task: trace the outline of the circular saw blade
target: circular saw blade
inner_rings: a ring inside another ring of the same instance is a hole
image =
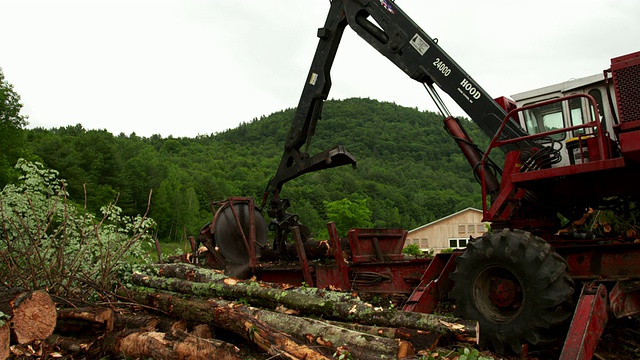
[[[244,264],[248,263],[250,256],[247,246],[250,240],[250,210],[253,211],[254,215],[256,250],[256,256],[260,256],[260,247],[266,243],[268,230],[266,222],[261,212],[255,207],[251,210],[248,202],[236,202],[226,206],[219,210],[214,226],[214,234],[215,242],[222,256],[229,262],[237,264]],[[246,245],[243,237],[243,233],[246,238]]]

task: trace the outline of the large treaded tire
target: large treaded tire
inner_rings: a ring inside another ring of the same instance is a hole
[[[456,259],[457,269],[449,276],[456,284],[449,295],[455,302],[454,315],[466,319],[478,320],[480,327],[480,346],[490,348],[499,353],[504,354],[509,351],[519,354],[524,344],[541,345],[552,343],[563,339],[571,319],[574,307],[573,302],[574,284],[567,272],[567,265],[564,259],[556,253],[546,241],[527,232],[505,229],[496,233],[487,233],[469,244],[464,253]]]

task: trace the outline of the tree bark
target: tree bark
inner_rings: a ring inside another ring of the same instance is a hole
[[[100,346],[95,345],[98,341],[94,338],[82,337],[83,338],[65,336],[54,333],[54,334],[46,339],[46,342],[50,347],[61,350],[68,355],[74,355],[82,353],[86,356],[89,355],[99,358],[103,355],[94,349]]]
[[[237,332],[236,327],[230,327],[226,322],[222,322],[214,315],[223,312],[238,312],[263,322],[267,325],[291,336],[301,343],[314,347],[318,347],[318,351],[328,357],[335,353],[339,346],[346,346],[355,359],[370,360],[401,358],[398,354],[414,355],[415,350],[409,342],[367,334],[335,326],[322,321],[254,308],[223,300],[189,300],[173,295],[158,293],[150,294],[142,291],[135,294],[135,300],[139,302],[144,301],[149,305],[157,306],[164,310],[172,310],[176,316],[185,319],[198,318],[200,322],[205,320],[212,325]]]
[[[71,337],[66,337],[55,334],[46,340],[49,346],[61,349],[69,355],[81,355],[85,358],[103,358],[106,354],[114,357],[166,359],[210,359],[239,360],[238,353],[239,349],[233,345],[219,340],[201,337],[196,334],[205,334],[201,329],[199,333],[194,332],[189,333],[180,326],[176,326],[166,332],[158,331],[152,325],[137,329],[127,329],[105,333],[100,336],[93,334],[88,334]]]
[[[0,321],[0,322],[4,321],[4,324],[0,328],[0,360],[6,360],[10,355],[10,324],[8,320],[4,319]]]
[[[11,317],[8,321],[10,325],[10,333],[11,341],[20,344],[25,344],[30,343],[35,340],[41,340],[45,339],[51,335],[55,329],[57,317],[55,305],[48,293],[40,290],[30,291],[15,288],[0,292],[0,311]]]
[[[234,333],[255,344],[270,355],[279,355],[286,359],[329,359],[330,355],[327,351],[322,353],[307,345],[282,331],[274,328],[263,321],[253,316],[246,306],[238,305],[228,301],[220,300],[187,300],[175,295],[162,293],[151,293],[140,289],[136,291],[130,291],[128,295],[136,302],[150,306],[156,307],[164,311],[170,312],[176,316],[189,321],[195,321],[208,324]]]
[[[249,307],[224,300],[188,300],[175,295],[162,293],[150,293],[142,291],[131,293],[137,302],[152,306],[156,306],[163,310],[171,310],[178,317],[189,320],[194,319],[207,322],[214,326],[233,331],[243,336],[245,330],[229,324],[226,320],[218,315],[225,312],[236,313],[242,313],[243,319],[252,317],[291,336],[303,344],[307,344],[328,357],[332,356],[340,346],[346,346],[354,358],[363,360],[392,359],[401,359],[415,354],[415,348],[408,342],[403,340],[383,337],[351,330],[329,324],[327,322]]]
[[[415,354],[415,349],[409,342],[397,339],[382,337],[351,330],[332,325],[326,322],[309,318],[301,317],[253,308],[245,307],[242,311],[247,312],[273,327],[290,334],[300,341],[321,346],[331,347],[333,354],[341,346],[347,347],[354,359],[368,360],[387,359],[401,359]]]
[[[156,360],[177,360],[181,359],[204,360],[209,359],[232,360],[242,360],[236,354],[238,349],[231,345],[220,341],[200,338],[191,335],[187,335],[184,339],[173,339],[167,333],[155,332],[137,332],[131,333],[119,339],[114,348],[116,354],[130,358],[152,358]]]
[[[114,330],[115,314],[113,310],[108,308],[66,308],[58,310],[58,319],[56,329],[57,332],[73,332],[96,331],[104,331],[108,332]]]
[[[444,341],[443,343],[443,334],[439,332],[411,329],[402,327],[400,328],[386,327],[365,325],[354,323],[349,323],[337,321],[327,321],[332,325],[367,334],[393,339],[397,339],[408,342],[416,349],[421,350],[432,350],[437,346],[449,345],[450,342]]]
[[[211,359],[228,360],[242,360],[237,354],[240,350],[233,345],[219,340],[213,339],[203,338],[189,334],[174,346],[174,351],[178,359],[187,359],[194,360],[198,359],[207,360]]]
[[[248,280],[242,281],[227,277],[220,273],[186,264],[172,264],[178,266],[158,265],[159,274],[173,278],[163,278],[136,273],[132,275],[133,283],[147,287],[206,297],[222,297],[230,299],[243,299],[256,306],[273,307],[279,304],[305,313],[343,321],[358,322],[363,324],[414,329],[444,333],[452,335],[459,341],[478,343],[477,322],[430,314],[407,312],[389,308],[375,307],[361,301],[350,293],[323,290],[315,288],[292,288],[283,284],[273,284]],[[183,277],[192,281],[181,280],[172,277]]]
[[[209,325],[205,324],[199,324],[195,326],[194,327],[191,333],[195,336],[205,338],[213,338],[213,332]]]

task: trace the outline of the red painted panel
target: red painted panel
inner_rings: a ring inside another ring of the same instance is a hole
[[[403,229],[384,229],[351,229],[348,233],[352,254],[352,259],[354,263],[367,262],[380,262],[397,260],[401,260],[405,257],[402,253],[402,249],[406,240],[407,231]]]
[[[620,148],[622,153],[624,157],[630,159],[634,161],[640,161],[640,129],[635,131],[627,132],[623,132],[618,135],[620,143]]]
[[[607,305],[607,292],[605,286],[601,284],[599,285],[585,285],[576,309],[562,352],[560,356],[560,360],[591,360],[601,335],[608,320]]]

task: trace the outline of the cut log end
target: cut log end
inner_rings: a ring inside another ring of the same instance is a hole
[[[51,335],[55,329],[57,318],[57,314],[54,302],[46,292],[38,290],[39,291],[26,292],[17,296],[13,302],[13,308],[11,322],[11,327],[15,341],[19,344],[25,344],[30,343],[35,340],[40,340],[45,339]]]
[[[399,359],[403,359],[412,357],[416,354],[415,349],[412,344],[406,341],[399,341],[397,357]]]

